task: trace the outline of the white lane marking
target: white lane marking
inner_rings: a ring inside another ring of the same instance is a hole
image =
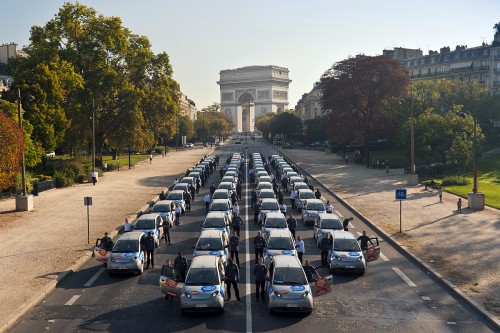
[[[426,301],[430,301],[432,299],[430,297],[426,296],[421,296],[422,300]]]
[[[452,325],[456,325],[456,322],[447,322],[447,324]]]
[[[393,271],[405,282],[411,287],[416,287],[416,286],[411,279],[406,276],[402,271],[395,267],[392,267]]]
[[[75,295],[69,299],[68,302],[65,303],[66,306],[70,306],[74,304],[76,301],[77,300],[82,296],[80,295]]]
[[[334,210],[334,213],[341,218],[344,216],[337,210]]]
[[[249,150],[245,149],[245,173],[246,177],[245,186],[245,197],[246,195],[245,204],[245,216],[246,224],[245,222],[246,252],[246,283],[245,287],[246,291],[246,333],[252,333],[251,299],[252,300],[251,290],[250,275],[250,254],[249,231],[248,200],[248,151]]]
[[[84,287],[88,287],[92,286],[92,285],[102,274],[106,269],[105,267],[101,267],[84,285]]]
[[[349,223],[348,227],[351,228],[355,229],[356,228],[354,224],[351,223],[353,222],[349,222]]]

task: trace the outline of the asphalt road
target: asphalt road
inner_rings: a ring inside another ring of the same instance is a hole
[[[102,265],[93,259],[61,283],[56,290],[21,319],[9,332],[84,332],[93,331],[116,332],[204,332],[208,331],[229,332],[376,332],[487,332],[494,331],[484,321],[466,306],[462,305],[426,274],[382,240],[382,258],[370,264],[365,275],[336,274],[333,279],[334,288],[332,293],[315,299],[315,309],[311,315],[270,315],[265,304],[255,302],[253,279],[247,272],[253,267],[253,248],[243,247],[240,252],[242,282],[239,287],[243,302],[233,300],[227,304],[223,315],[181,315],[178,300],[165,301],[159,289],[158,282],[161,265],[168,258],[173,259],[178,251],[182,250],[190,260],[205,212],[202,196],[212,182],[218,184],[220,178],[217,170],[210,177],[207,187],[202,190],[192,205],[192,211],[182,217],[182,224],[171,232],[172,245],[168,246],[162,241],[161,245],[155,252],[156,269],[149,269],[139,276],[108,276]],[[304,227],[299,220],[297,234],[304,239],[306,248],[305,259],[310,258],[315,266],[319,266],[319,252],[312,237],[312,227]],[[248,237],[253,238],[257,231],[246,197],[239,211],[248,215],[242,236],[242,245]],[[259,152],[266,156],[276,153],[270,147],[254,142],[248,144],[248,153]],[[229,145],[220,148],[221,165],[232,152],[242,152],[245,145]],[[370,236],[376,234],[360,221],[355,218],[349,230],[356,234],[365,229]],[[349,211],[330,197],[326,196],[340,215],[349,216]],[[289,209],[289,200],[285,200]]]

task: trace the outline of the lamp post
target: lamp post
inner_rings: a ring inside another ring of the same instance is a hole
[[[485,202],[485,194],[479,192],[478,183],[477,153],[477,112],[474,108],[474,113],[472,114],[469,112],[461,112],[457,114],[464,119],[466,118],[466,113],[473,117],[473,185],[472,192],[468,192],[468,207],[472,209],[479,210],[483,210]]]
[[[26,179],[25,166],[25,152],[23,146],[21,164],[21,177],[22,175],[21,184],[21,188],[22,194],[17,196],[16,197],[16,211],[31,211],[33,208],[33,196],[27,193]],[[24,136],[22,120],[21,107],[21,102],[22,102],[20,89],[18,86],[17,91],[17,95],[18,119],[20,128]],[[28,103],[29,102],[35,99],[33,96],[29,95],[27,98]]]
[[[413,105],[413,96],[409,96],[411,97],[410,112],[410,173],[408,174],[407,183],[409,185],[414,186],[418,184],[418,174],[416,174],[415,159],[414,154],[415,156],[415,149],[414,128]],[[405,100],[401,100],[401,103],[404,104],[406,103]]]

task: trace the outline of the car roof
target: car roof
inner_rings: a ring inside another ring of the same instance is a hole
[[[291,237],[291,234],[289,230],[287,229],[271,229],[269,234],[269,238],[275,237]]]
[[[273,198],[264,198],[263,200],[262,198],[262,203],[267,202],[276,202],[277,204],[277,200]]]
[[[128,232],[122,234],[118,239],[117,241],[128,240],[137,240],[146,235],[143,231],[139,230],[134,231]]]
[[[333,230],[335,231],[330,231],[333,237],[333,239],[352,239],[356,240],[357,239],[351,232],[342,230]]]
[[[220,238],[223,231],[219,230],[207,229],[209,230],[202,230],[199,238]]]
[[[220,260],[217,256],[203,255],[199,256],[193,257],[192,262],[191,260],[190,268],[199,268],[208,267],[213,268],[217,267],[218,260]]]
[[[205,218],[206,219],[210,217],[211,218],[215,217],[218,218],[224,217],[227,215],[223,212],[219,211],[212,211],[208,212]]]
[[[167,196],[170,194],[182,194],[185,192],[182,190],[172,190],[174,191],[170,191]]]
[[[156,202],[153,207],[158,206],[169,206],[171,205],[173,201],[171,200],[160,200]]]
[[[266,219],[269,218],[281,218],[285,219],[285,216],[280,212],[266,212]]]
[[[230,192],[226,189],[217,189],[213,192],[215,193],[216,192],[223,192],[227,193]]]
[[[306,205],[310,203],[322,203],[324,202],[320,199],[307,199],[306,204]]]
[[[320,219],[321,221],[326,220],[338,220],[340,221],[339,215],[338,217],[336,214],[330,213],[328,214],[322,214],[320,215]]]
[[[229,203],[228,200],[229,199],[214,199],[213,198],[212,203],[220,203],[218,202],[223,203]]]
[[[294,256],[287,256],[279,255],[273,257],[274,265],[275,269],[277,267],[291,267],[302,268],[302,266],[298,258]]]
[[[183,177],[181,180],[181,181],[185,179],[189,179],[194,180],[194,177],[186,176],[187,177]]]
[[[139,220],[146,219],[153,219],[157,217],[157,216],[161,216],[157,213],[156,212],[152,213],[147,213],[142,215],[138,218],[136,222]]]
[[[300,189],[299,194],[301,193],[305,193],[309,192],[313,194],[314,194],[314,192],[308,188],[306,189]]]
[[[274,191],[273,189],[265,188],[263,189],[261,189],[259,193],[265,193],[269,192],[270,193],[272,192],[274,195]]]

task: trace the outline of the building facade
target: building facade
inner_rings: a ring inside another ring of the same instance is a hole
[[[295,115],[303,121],[323,116],[325,112],[324,112],[321,101],[322,95],[322,91],[320,87],[320,82],[315,82],[312,90],[308,93],[303,94],[301,98],[297,103],[295,107]]]
[[[181,92],[179,103],[179,108],[180,114],[184,116],[188,116],[192,121],[195,121],[197,117],[197,113],[198,111],[196,108],[195,102],[193,100],[189,99],[186,95]]]
[[[0,45],[0,97],[2,92],[8,90],[13,82],[13,78],[11,76],[5,75],[5,68],[8,62],[8,58],[13,58],[21,56],[28,56],[23,50],[18,49],[18,44],[11,42],[13,43],[8,43]]]
[[[267,113],[273,112],[278,113],[283,111],[288,108],[288,90],[290,82],[288,68],[270,65],[268,66],[250,66],[234,69],[220,71],[220,80],[216,82],[220,87],[221,111],[231,118],[234,123],[233,132],[253,132],[255,129],[255,119]]]
[[[431,51],[426,55],[410,52],[403,53],[401,50],[409,50],[398,48],[399,52],[395,52],[396,49],[392,50],[384,50],[384,54],[400,60],[404,67],[408,70],[411,80],[429,80],[444,79],[466,81],[476,81],[488,88],[499,91],[500,85],[500,33],[496,33],[492,45],[484,43],[480,46],[470,48],[458,45],[453,51],[448,47],[441,48],[439,52],[435,51]],[[407,58],[395,57],[404,54],[410,56]]]

